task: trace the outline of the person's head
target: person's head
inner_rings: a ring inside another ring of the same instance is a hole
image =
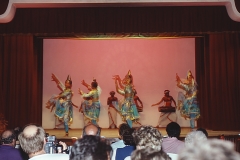
[[[179,124],[175,122],[171,122],[167,125],[166,130],[166,131],[169,137],[174,137],[179,138],[181,132],[181,128]]]
[[[2,133],[1,138],[0,140],[2,145],[8,145],[14,147],[16,144],[16,134],[15,136],[14,131],[10,130],[6,130]]]
[[[210,139],[204,142],[205,143],[194,142],[193,146],[186,146],[179,155],[178,158],[180,160],[239,160],[240,158],[240,154],[234,150],[234,144],[228,141],[224,141],[216,139]]]
[[[128,145],[135,146],[135,144],[132,133],[133,133],[135,129],[131,128],[129,128],[125,130],[122,136],[123,141],[125,145]]]
[[[21,147],[25,153],[26,152],[31,158],[34,155],[32,154],[41,153],[45,153],[44,149],[45,141],[45,132],[43,128],[35,125],[33,125],[32,124],[25,127],[22,133],[20,133],[18,137]]]
[[[99,136],[98,136],[87,135],[82,138],[77,140],[73,146],[72,147],[70,155],[70,160],[106,160],[110,159],[109,155],[111,151],[111,146],[107,144],[105,140],[100,138]]]
[[[206,136],[208,139],[208,133],[206,129],[202,128],[198,128],[197,131],[202,131]]]
[[[126,85],[134,83],[133,82],[133,77],[130,70],[129,70],[127,74],[123,80],[122,81],[123,84]]]
[[[195,143],[193,142],[204,143],[207,141],[207,138],[205,134],[201,131],[193,131],[189,133],[188,133],[185,138],[185,146],[191,146]]]
[[[65,87],[69,89],[70,88],[72,87],[72,81],[70,76],[68,74],[68,76],[65,82]]]
[[[91,135],[100,136],[101,132],[101,128],[91,123],[91,124],[86,125],[83,129],[83,135],[82,133],[83,136],[87,135]]]
[[[131,160],[171,160],[171,159],[163,150],[157,151],[155,149],[148,147],[146,148],[145,148],[138,150],[133,151],[131,155]]]
[[[96,79],[93,79],[93,83],[92,81],[91,86],[94,90],[95,89],[98,87],[98,83],[97,83]]]
[[[165,96],[169,96],[169,92],[171,92],[169,90],[165,90],[164,93]]]
[[[118,133],[119,131],[119,135],[122,139],[124,132],[125,134],[125,131],[130,129],[129,125],[125,123],[122,123],[119,127]]]
[[[113,98],[115,94],[115,92],[113,91],[111,91],[110,94]]]
[[[161,147],[163,139],[162,135],[159,131],[159,130],[151,126],[142,126],[140,127],[134,131],[133,135],[137,150],[138,149],[142,149],[148,147],[152,148],[159,151],[161,150]]]

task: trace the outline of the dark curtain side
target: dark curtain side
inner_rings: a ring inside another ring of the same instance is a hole
[[[1,66],[0,70],[1,74],[1,92],[3,96],[1,96],[1,111],[5,116],[5,117],[8,122],[7,128],[13,128],[17,126],[23,126],[29,123],[33,123],[42,124],[42,40],[34,37],[30,35],[7,35],[0,37],[0,41],[1,45],[0,49],[1,59]]]
[[[239,105],[240,95],[240,62],[239,64],[240,56],[240,40],[239,34],[223,33],[218,34],[214,34],[208,35],[203,38],[198,38],[196,41],[196,69],[199,93],[198,95],[201,111],[201,117],[198,121],[198,126],[214,130],[240,130],[239,119],[240,109]]]

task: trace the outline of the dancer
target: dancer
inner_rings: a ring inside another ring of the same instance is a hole
[[[116,91],[124,97],[123,101],[122,101],[117,105],[115,105],[115,107],[120,113],[122,117],[122,120],[127,122],[128,126],[132,128],[132,122],[137,122],[137,121],[139,118],[139,114],[137,110],[136,105],[134,101],[134,93],[133,78],[131,74],[130,69],[127,74],[123,80],[122,81],[118,74],[112,77],[115,81]]]
[[[96,79],[93,79],[93,83],[92,81],[91,85],[87,84],[83,79],[82,84],[83,85],[89,90],[89,93],[84,93],[79,87],[79,94],[82,95],[82,96],[84,100],[81,105],[81,109],[83,113],[84,117],[85,125],[87,125],[86,121],[87,122],[88,120],[88,123],[93,123],[94,125],[98,125],[97,122],[99,117],[100,111],[100,102],[99,97],[101,93],[101,88],[99,87],[97,82]]]
[[[65,132],[66,132],[65,136],[68,136],[69,126],[73,119],[73,110],[72,106],[78,108],[77,106],[73,104],[71,100],[73,95],[73,93],[71,89],[72,85],[72,81],[70,77],[71,76],[68,76],[66,81],[65,82],[65,86],[53,73],[52,76],[52,81],[55,81],[57,85],[57,86],[62,92],[58,95],[53,95],[50,99],[46,104],[46,108],[50,109],[51,107],[51,112],[55,106],[55,115],[59,120],[64,122],[63,125],[64,123]]]
[[[111,91],[110,94],[112,96],[108,97],[107,104],[109,105],[108,109],[109,123],[109,128],[112,129],[117,128],[117,111],[113,104],[116,103],[118,103],[118,98],[114,96],[115,94],[115,92],[113,91]]]
[[[196,83],[192,74],[191,71],[188,71],[187,78],[184,83],[182,81],[178,75],[177,73],[176,76],[177,86],[185,91],[185,94],[181,92],[178,93],[178,108],[180,111],[181,116],[185,118],[186,119],[190,119],[190,125],[193,130],[195,127],[195,120],[197,120],[198,119],[200,115],[200,111],[197,100],[197,83]]]
[[[174,112],[175,114],[175,108],[173,107],[172,106],[172,101],[174,104],[176,108],[176,104],[176,103],[172,96],[170,96],[169,92],[170,92],[169,90],[165,90],[164,93],[164,97],[160,100],[161,101],[155,104],[152,104],[152,107],[158,105],[160,105],[163,101],[165,104],[163,106],[159,107],[159,112],[161,112],[158,123],[158,124],[157,128],[161,123],[161,122],[165,120],[164,117],[165,117],[171,122],[176,121],[176,119],[174,120],[170,119],[170,117],[168,116],[172,115],[170,114]],[[163,110],[164,108],[165,110],[165,111]]]

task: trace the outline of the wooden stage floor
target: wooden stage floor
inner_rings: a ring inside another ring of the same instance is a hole
[[[48,135],[55,135],[57,139],[71,139],[74,137],[78,138],[80,137],[82,133],[82,129],[70,129],[69,131],[69,135],[68,137],[64,137],[65,133],[64,129],[45,129],[45,132],[48,133],[50,134]],[[223,134],[226,135],[239,135],[240,133],[240,131],[217,131],[207,130],[209,137],[217,137]],[[118,129],[110,129],[102,128],[101,132],[101,136],[103,136],[107,138],[115,138],[119,137],[118,134]],[[181,131],[180,137],[183,138],[192,130],[189,128],[182,128]],[[167,135],[165,126],[161,128],[158,128],[160,132],[161,132],[163,136],[165,136]]]

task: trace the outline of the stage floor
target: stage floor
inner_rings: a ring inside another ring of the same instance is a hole
[[[82,133],[82,129],[70,129],[69,131],[69,135],[68,137],[64,137],[65,133],[64,129],[45,129],[45,132],[48,133],[50,134],[48,135],[55,135],[57,139],[71,139],[74,137],[78,138],[80,137]],[[226,135],[239,135],[240,133],[240,131],[217,131],[207,130],[209,137],[217,137],[223,134]],[[101,136],[103,136],[107,138],[115,138],[119,137],[118,134],[118,129],[108,129],[102,128],[101,132]],[[191,128],[182,128],[181,131],[180,137],[183,138],[191,131]],[[160,128],[157,129],[163,134],[161,135],[165,136],[167,135],[165,126]]]

